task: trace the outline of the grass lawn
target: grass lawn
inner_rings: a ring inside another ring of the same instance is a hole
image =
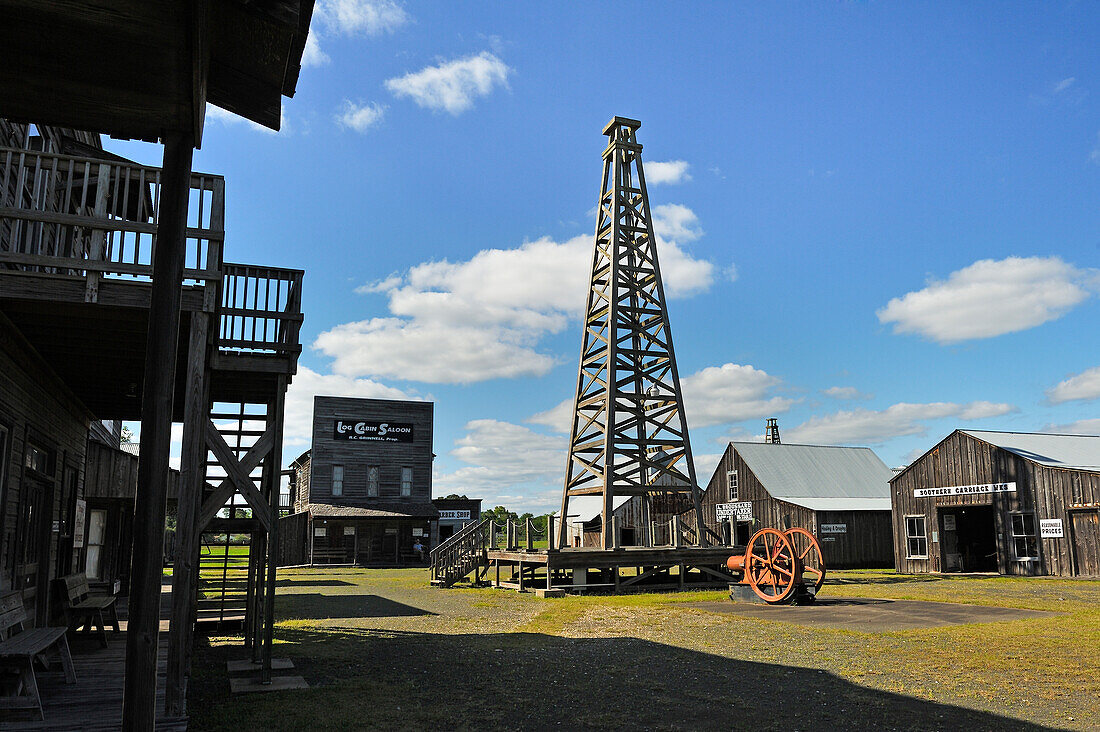
[[[835,572],[821,596],[929,600],[1054,611],[1058,614],[1022,620],[881,633],[816,628],[705,611],[685,603],[725,599],[722,591],[542,599],[511,591],[487,589],[437,589],[427,586],[427,570],[373,570],[338,568],[280,570],[277,600],[276,656],[291,658],[312,689],[229,697],[225,661],[246,656],[239,638],[198,638],[189,701],[192,729],[406,728],[427,730],[464,728],[827,729],[1100,729],[1100,582],[1036,578],[905,576],[883,571]]]

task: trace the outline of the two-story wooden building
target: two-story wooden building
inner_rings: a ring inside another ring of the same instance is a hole
[[[386,566],[424,563],[428,550],[438,542],[439,511],[432,502],[433,402],[316,396],[314,404],[311,450],[292,462],[295,512],[308,514],[305,557],[309,563],[345,563],[372,566]]]
[[[1100,436],[956,430],[891,479],[897,570],[906,573],[964,571],[1024,575],[1100,575]]]

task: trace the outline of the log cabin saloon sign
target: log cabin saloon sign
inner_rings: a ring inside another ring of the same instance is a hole
[[[1016,492],[1017,488],[1016,482],[984,484],[935,488],[920,488],[914,490],[914,498],[945,497],[964,495],[1006,493]]]
[[[336,440],[359,441],[372,441],[413,443],[413,425],[409,423],[400,423],[365,420],[356,421],[344,420],[334,420],[333,436]]]

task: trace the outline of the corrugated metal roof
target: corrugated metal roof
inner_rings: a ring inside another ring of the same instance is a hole
[[[889,480],[894,474],[870,448],[739,442],[730,442],[732,446],[774,498],[815,510],[890,510]]]
[[[989,443],[1044,466],[1094,471],[1100,471],[1100,436],[1033,433],[1005,432],[974,430],[959,430],[975,438]]]
[[[140,451],[140,444],[135,442],[129,442],[127,443],[121,443],[120,448],[122,451],[135,456],[138,456]]]

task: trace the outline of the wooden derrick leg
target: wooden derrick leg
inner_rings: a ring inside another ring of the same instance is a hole
[[[277,580],[276,556],[278,537],[278,513],[280,481],[281,454],[283,439],[284,399],[287,385],[285,376],[279,376],[275,398],[269,406],[269,418],[275,429],[275,438],[271,449],[270,460],[272,466],[268,497],[271,514],[271,524],[268,534],[268,562],[267,593],[265,597],[263,617],[263,646],[261,682],[267,685],[271,680],[271,667],[274,619],[274,604]]]

